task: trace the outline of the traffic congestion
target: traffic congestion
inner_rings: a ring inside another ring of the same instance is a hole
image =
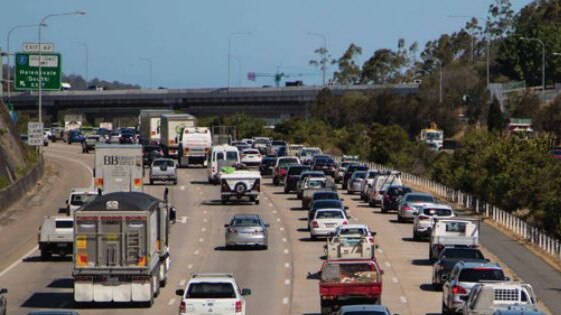
[[[257,136],[251,139],[235,139],[231,134],[213,134],[209,128],[198,126],[195,116],[149,111],[140,115],[139,127],[116,129],[101,135],[100,129],[88,131],[97,135],[97,141],[84,151],[85,140],[72,146],[53,143],[48,149],[49,156],[68,156],[91,167],[91,186],[72,187],[57,214],[46,216],[38,232],[39,260],[62,268],[53,273],[68,279],[67,292],[61,305],[82,314],[126,313],[130,307],[135,313],[204,314],[544,314],[530,283],[512,280],[515,276],[495,260],[493,255],[480,246],[480,221],[407,184],[399,172],[381,170],[360,161],[357,156],[334,156],[323,152],[321,148]],[[12,312],[20,313],[34,303],[24,303]],[[67,139],[84,131],[77,128],[67,132]]]

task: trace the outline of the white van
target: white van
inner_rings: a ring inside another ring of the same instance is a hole
[[[207,162],[208,168],[208,179],[209,183],[219,184],[219,177],[220,169],[225,166],[231,166],[240,163],[240,155],[237,147],[228,145],[219,145],[217,146],[213,146]]]

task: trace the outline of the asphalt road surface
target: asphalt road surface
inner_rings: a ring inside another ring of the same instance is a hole
[[[306,230],[306,211],[302,209],[294,194],[282,194],[282,187],[272,186],[270,178],[263,179],[260,205],[246,203],[222,205],[219,201],[219,187],[207,184],[205,168],[180,169],[178,185],[169,185],[171,202],[177,209],[177,222],[172,228],[170,248],[172,252],[172,265],[168,282],[152,308],[132,307],[128,305],[102,305],[94,308],[78,309],[79,314],[177,314],[180,298],[174,294],[176,289],[183,286],[193,272],[233,272],[240,287],[252,289],[252,295],[247,298],[249,315],[288,314],[303,315],[320,314],[318,280],[308,279],[307,274],[317,272],[324,256],[323,241],[311,241]],[[82,154],[80,146],[55,143],[44,150],[51,175],[37,194],[26,196],[22,202],[0,216],[0,228],[4,236],[0,241],[0,287],[8,287],[8,314],[25,314],[30,310],[57,309],[74,309],[71,258],[55,258],[42,262],[36,247],[37,229],[45,215],[55,215],[64,204],[70,188],[87,187],[91,182],[91,168],[93,164],[93,154]],[[395,213],[381,214],[379,209],[368,207],[354,196],[341,193],[351,216],[351,223],[364,223],[377,232],[376,241],[379,246],[376,255],[384,274],[382,303],[388,306],[394,314],[440,314],[442,293],[433,290],[430,284],[432,268],[428,260],[428,243],[412,241],[412,224],[397,222]],[[236,213],[260,213],[269,224],[269,250],[224,250],[224,225]],[[145,185],[145,192],[161,198],[166,185]],[[544,270],[546,277],[559,277],[555,271]],[[556,290],[550,289],[553,298],[559,299],[559,285]],[[498,251],[496,255],[508,257],[505,253]],[[501,241],[501,234],[493,237]]]

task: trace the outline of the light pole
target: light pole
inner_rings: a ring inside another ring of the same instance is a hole
[[[322,64],[322,74],[323,84],[325,87],[326,81],[326,74],[327,66],[326,62],[327,62],[326,58],[327,50],[327,38],[325,35],[317,33],[309,32],[308,33],[308,34],[314,36],[319,37],[323,39],[323,43],[322,62],[324,62],[324,64]]]
[[[12,32],[18,29],[25,28],[30,28],[37,27],[40,25],[36,24],[27,24],[25,25],[18,25],[13,27],[8,31],[7,36],[7,44],[6,42],[7,53],[6,51],[8,70],[6,76],[5,82],[7,83],[7,100],[8,104],[10,104],[11,92],[11,70],[10,66],[11,66],[10,60],[11,56],[10,45],[10,40]],[[47,26],[48,25],[44,24],[40,26]]]
[[[546,100],[545,99],[545,88],[546,90],[545,81],[545,46],[542,40],[538,38],[537,38],[520,37],[520,40],[527,41],[534,41],[539,43],[542,47],[542,101]]]
[[[85,15],[86,13],[82,11],[76,11],[72,12],[63,13],[55,14],[51,14],[46,16],[41,19],[40,23],[38,23],[38,51],[39,55],[38,66],[38,109],[39,123],[42,123],[42,61],[42,36],[41,38],[42,32],[42,26],[45,25],[46,20],[52,17],[72,15]]]
[[[85,49],[85,89],[89,88],[88,87],[89,69],[89,47],[87,43],[79,42],[77,44],[84,47]]]
[[[152,87],[152,59],[148,58],[144,58],[140,57],[139,59],[148,63],[149,71],[149,89],[153,88]]]
[[[227,81],[227,85],[228,89],[230,88],[230,84],[231,80],[230,75],[231,77],[231,41],[232,37],[237,36],[248,36],[252,34],[249,32],[233,32],[235,33],[230,33],[228,37],[228,63],[227,68],[228,66],[227,73],[227,77],[228,75]]]
[[[242,63],[240,58],[236,56],[232,55],[231,54],[231,58],[232,58],[238,62],[238,87],[241,87],[241,73]]]

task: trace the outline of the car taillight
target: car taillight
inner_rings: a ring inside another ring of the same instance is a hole
[[[374,244],[374,238],[370,237],[369,236],[368,241],[372,244]]]
[[[243,159],[247,156],[245,154],[242,154],[241,159]]]
[[[348,223],[347,219],[346,221],[345,219],[342,224],[345,225],[349,224]]]
[[[319,228],[319,226],[318,222],[314,220],[313,222],[312,220],[312,227],[315,228]]]
[[[230,228],[227,230],[231,233],[237,233],[237,230],[234,228]]]
[[[467,291],[465,290],[466,289],[460,286],[456,285],[452,287],[452,293],[455,294],[467,294]]]
[[[417,218],[419,218],[419,220],[429,220],[430,218],[429,216],[421,215]]]
[[[242,302],[238,300],[238,301],[235,302],[235,312],[242,312]]]
[[[259,229],[258,230],[254,230],[253,233],[254,235],[258,235],[263,234],[263,230]]]
[[[255,190],[259,192],[260,192],[260,181],[261,180],[257,179],[254,185],[254,190]]]
[[[280,175],[283,176],[286,174],[286,169],[281,168],[280,171]]]
[[[413,210],[410,206],[406,204],[405,206],[404,204],[403,210],[408,211],[412,211]]]
[[[183,300],[180,304],[179,309],[179,313],[186,313],[186,304]]]

